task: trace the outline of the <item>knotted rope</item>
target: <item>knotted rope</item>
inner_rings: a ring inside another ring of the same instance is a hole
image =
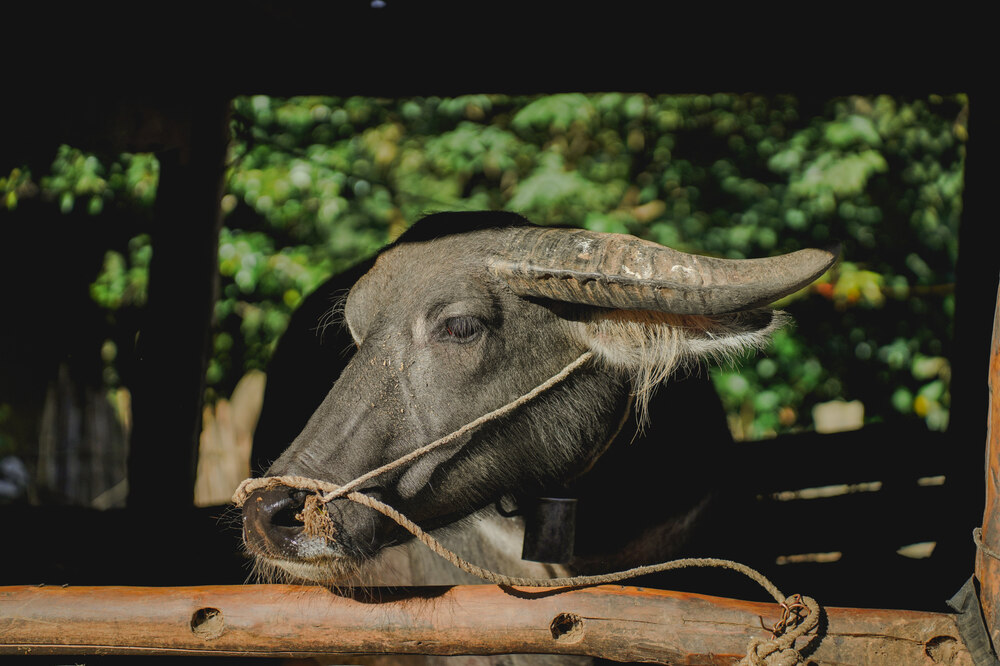
[[[302,476],[289,475],[245,479],[235,491],[233,501],[240,508],[254,491],[282,486],[311,492],[297,518],[303,522],[306,535],[334,540],[336,529],[325,508],[327,503],[338,498],[344,498],[372,509],[394,521],[438,555],[465,572],[497,585],[531,587],[577,587],[612,583],[640,576],[689,567],[714,567],[732,569],[752,579],[767,591],[783,609],[783,617],[772,627],[772,640],[751,639],[746,655],[737,666],[791,666],[802,662],[802,657],[793,646],[794,641],[817,626],[819,618],[819,604],[811,598],[798,595],[787,597],[764,575],[745,565],[725,559],[709,558],[684,558],[651,565],[645,565],[607,574],[564,577],[542,578],[508,576],[473,564],[451,551],[398,510],[354,489],[370,479],[395,469],[441,446],[448,444],[476,427],[510,412],[562,381],[593,356],[591,352],[585,352],[555,375],[522,396],[468,423],[457,430],[391,462],[364,474],[342,485]]]

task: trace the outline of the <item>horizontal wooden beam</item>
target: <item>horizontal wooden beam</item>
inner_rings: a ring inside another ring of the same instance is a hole
[[[335,654],[503,654],[510,653],[583,654],[621,661],[698,664],[731,664],[742,657],[750,640],[769,637],[760,624],[770,626],[780,617],[777,604],[740,601],[693,594],[619,586],[572,589],[502,589],[493,585],[332,591],[314,586],[247,585],[161,588],[141,587],[0,587],[0,654],[69,655],[172,655],[306,657]],[[952,615],[917,611],[828,608],[819,626],[820,634],[799,641],[811,663],[920,664],[970,662]]]

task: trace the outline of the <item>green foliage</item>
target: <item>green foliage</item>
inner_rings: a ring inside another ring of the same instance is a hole
[[[222,296],[216,306],[217,331],[214,337],[214,354],[207,372],[207,380],[214,392],[237,381],[247,369],[264,369],[278,339],[287,326],[290,315],[305,295],[333,273],[333,264],[330,258],[310,246],[298,246],[276,249],[273,237],[262,231],[232,230],[223,227],[220,235],[219,266],[222,283]]]
[[[63,145],[59,149],[53,162],[50,174],[42,177],[40,183],[43,196],[56,201],[61,212],[70,214],[76,206],[84,206],[89,215],[99,215],[107,202],[114,200],[131,202],[147,207],[153,203],[158,175],[158,165],[151,155],[122,154],[119,159],[106,166],[94,155]]]
[[[0,195],[2,195],[2,199],[0,199],[0,207],[12,211],[16,209],[20,198],[33,196],[37,192],[37,188],[30,178],[30,173],[25,170],[15,167],[7,177],[0,177]]]
[[[836,398],[862,398],[874,420],[903,415],[925,418],[931,427],[942,428],[947,414],[947,347],[950,343],[950,305],[961,198],[963,142],[962,98],[898,100],[889,97],[837,99],[822,107],[803,109],[797,98],[723,95],[651,96],[610,93],[601,95],[564,94],[523,99],[495,96],[394,100],[346,99],[240,100],[248,161],[233,176],[233,191],[277,229],[306,228],[295,237],[322,246],[334,269],[341,258],[369,254],[424,213],[444,209],[504,209],[520,212],[537,222],[575,225],[601,231],[627,232],[683,249],[736,258],[765,255],[840,240],[846,260],[817,286],[782,301],[800,318],[799,328],[778,334],[767,357],[712,372],[737,432],[747,438],[808,426],[813,405]],[[265,195],[239,189],[251,179]],[[292,196],[301,204],[283,215]],[[887,326],[885,316],[900,318]]]
[[[144,233],[132,238],[128,243],[129,251],[127,256],[111,249],[106,253],[102,269],[90,287],[91,298],[100,306],[109,310],[117,310],[123,307],[141,307],[146,304],[149,267],[152,251],[149,236]]]
[[[582,94],[557,94],[530,101],[519,110],[513,118],[511,124],[514,129],[522,133],[535,132],[549,135],[563,133],[575,125],[584,129],[589,129],[598,114],[590,98]]]
[[[253,96],[234,100],[234,138],[219,253],[222,288],[209,382],[214,392],[226,395],[247,368],[263,368],[295,305],[328,276],[377,251],[424,214],[439,210],[503,209],[520,212],[536,222],[632,234],[684,250],[735,258],[770,255],[840,241],[845,261],[816,284],[779,302],[796,317],[797,327],[778,333],[768,354],[711,371],[736,433],[751,439],[811,426],[812,407],[831,399],[862,400],[868,419],[921,418],[938,430],[947,424],[954,271],[963,181],[966,103],[965,98],[850,97],[821,103],[792,96],[607,94],[516,97],[497,95],[395,99]],[[84,206],[94,215],[121,201],[148,207],[154,197],[157,167],[151,156],[123,156],[109,165],[65,147],[40,183],[41,195],[65,211]],[[127,250],[109,251],[91,289],[93,299],[110,312],[143,305],[149,240],[137,231]],[[0,181],[3,205],[10,209],[34,187],[30,175],[15,171]]]

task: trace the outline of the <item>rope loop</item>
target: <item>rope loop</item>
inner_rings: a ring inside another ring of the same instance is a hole
[[[805,635],[818,626],[820,611],[819,605],[813,598],[796,594],[779,603],[783,610],[782,616],[774,626],[771,640],[753,639],[748,644],[746,656],[739,662],[737,666],[793,666],[804,662],[801,653],[794,646],[794,641]]]
[[[319,537],[332,541],[335,537],[337,531],[326,510],[326,505],[319,494],[313,494],[306,497],[301,513],[295,514],[295,519],[303,522],[303,533],[308,536]]]
[[[973,529],[973,541],[977,548],[986,555],[996,560],[1000,560],[1000,553],[997,553],[996,551],[985,545],[982,539],[982,527],[977,527]]]
[[[312,492],[295,518],[303,522],[305,535],[334,541],[337,530],[326,509],[328,502],[341,498],[363,505],[394,521],[438,555],[465,572],[497,585],[529,587],[580,587],[612,583],[649,574],[690,567],[718,567],[734,570],[750,578],[767,590],[783,610],[781,617],[772,628],[771,640],[752,639],[748,645],[746,656],[739,662],[739,666],[793,666],[802,662],[801,654],[793,647],[794,641],[818,625],[820,607],[814,599],[796,594],[788,598],[761,573],[745,565],[728,560],[712,558],[685,558],[599,575],[545,578],[514,577],[492,571],[471,563],[448,549],[414,522],[392,507],[354,490],[370,479],[397,468],[439,447],[449,443],[476,427],[510,412],[563,380],[594,355],[586,351],[555,375],[522,396],[468,423],[457,430],[342,485],[302,476],[288,475],[245,479],[234,492],[233,501],[240,508],[254,491],[284,487]]]

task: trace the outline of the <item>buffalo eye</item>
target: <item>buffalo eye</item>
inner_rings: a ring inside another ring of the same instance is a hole
[[[474,317],[461,316],[459,317],[451,317],[445,320],[443,324],[443,338],[458,342],[470,342],[478,337],[483,328],[482,322]]]

